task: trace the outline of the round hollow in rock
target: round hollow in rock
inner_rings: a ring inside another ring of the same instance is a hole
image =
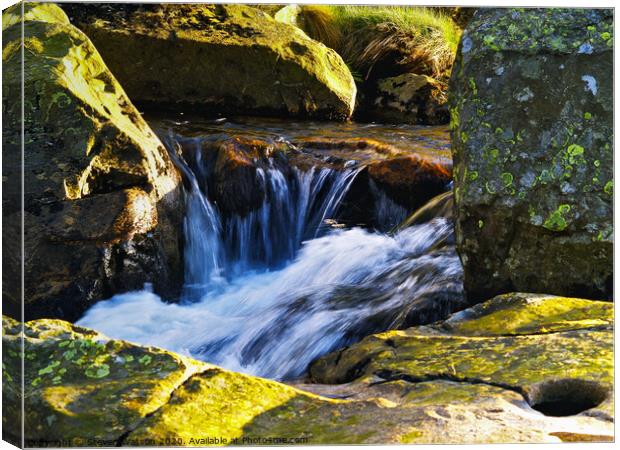
[[[599,405],[607,398],[607,390],[599,383],[592,381],[577,379],[556,379],[541,382],[532,386],[528,389],[526,398],[530,406],[534,409],[548,416],[568,416],[575,415]]]

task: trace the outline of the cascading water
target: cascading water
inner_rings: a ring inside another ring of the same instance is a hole
[[[177,150],[171,152],[171,156],[184,175],[189,185],[185,223],[186,248],[185,255],[186,277],[186,292],[202,293],[222,282],[222,276],[237,276],[247,272],[278,267],[294,257],[303,240],[315,238],[326,230],[325,219],[334,217],[343,199],[359,170],[353,169],[339,171],[326,167],[320,168],[312,167],[305,171],[288,167],[286,173],[269,159],[269,168],[257,168],[254,181],[256,190],[264,192],[265,198],[259,207],[244,214],[222,214],[209,199],[208,177],[214,163],[206,161],[201,150],[202,141],[199,137],[189,139],[176,135],[168,135],[166,141],[168,148]]]
[[[256,171],[257,181],[266,194],[263,204],[244,215],[225,215],[210,201],[206,178],[209,170],[199,151],[200,138],[175,137],[168,140],[168,147],[194,148],[194,152],[183,152],[188,161],[173,151],[173,157],[184,175],[187,188],[185,230],[186,239],[185,258],[186,282],[184,297],[180,303],[167,303],[148,290],[123,294],[98,303],[87,312],[78,324],[100,330],[109,336],[166,348],[235,370],[278,379],[300,376],[315,358],[375,332],[430,322],[464,306],[461,266],[453,246],[453,226],[449,219],[438,217],[390,235],[358,228],[338,229],[326,226],[327,219],[334,219],[347,193],[359,172],[357,168],[342,170],[313,167],[303,170],[295,168],[286,174],[275,165]],[[397,205],[387,202],[378,210],[384,221],[404,213]]]
[[[250,212],[244,217],[236,216],[226,219],[224,242],[226,242],[229,257],[235,274],[239,274],[260,266],[274,267],[283,261],[291,260],[295,255],[303,240],[319,236],[325,229],[324,220],[333,216],[358,171],[352,170],[340,172],[327,168],[318,169],[312,168],[305,173],[293,167],[293,177],[289,183],[280,171],[275,170],[259,173],[268,198],[258,210]],[[317,203],[316,198],[326,198],[323,202]]]

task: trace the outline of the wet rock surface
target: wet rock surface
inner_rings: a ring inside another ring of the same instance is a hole
[[[470,22],[463,36],[451,79],[450,92],[454,164],[457,242],[465,273],[465,287],[471,299],[480,300],[496,293],[523,290],[592,298],[612,298],[613,195],[612,88],[613,31],[611,10],[523,9],[480,9]]]
[[[261,208],[269,195],[269,173],[279,172],[281,183],[294,184],[295,174],[326,170],[342,173],[349,171],[357,172],[336,219],[347,224],[360,224],[371,227],[385,227],[384,218],[394,221],[387,228],[394,226],[410,212],[422,206],[430,199],[448,190],[452,170],[449,138],[446,127],[414,127],[367,124],[352,124],[338,125],[315,122],[286,122],[273,119],[260,120],[240,117],[207,121],[182,115],[177,121],[154,114],[148,119],[156,131],[171,146],[175,146],[193,170],[207,179],[209,195],[224,214],[244,216]],[[396,211],[395,217],[386,217]]]
[[[25,323],[26,442],[49,442],[62,437],[79,445],[97,439],[117,445],[214,445],[199,439],[214,435],[240,445],[262,445],[285,442],[289,444],[522,442],[607,441],[613,439],[612,366],[612,308],[610,303],[527,294],[503,295],[457,314],[435,325],[374,335],[349,348],[319,360],[311,369],[312,377],[323,382],[348,381],[344,384],[318,384],[292,380],[289,385],[233,372],[152,347],[140,347],[123,341],[111,340],[97,332],[56,320],[39,320]],[[17,400],[21,362],[19,357],[21,324],[5,317],[3,321],[3,378],[9,400]],[[11,416],[5,414],[4,430],[12,430]],[[359,367],[353,376],[350,368]]]
[[[330,119],[346,119],[352,115],[356,92],[355,84],[347,67],[336,52],[309,38],[295,27],[277,22],[264,12],[246,5],[102,5],[93,6],[62,4],[73,22],[91,38],[133,101],[140,103],[175,108],[191,107],[221,113],[229,112]]]
[[[30,4],[25,7],[24,38],[24,96],[24,192],[19,181],[21,176],[21,31],[19,10],[14,7],[3,12],[4,65],[3,86],[3,240],[4,246],[3,296],[6,314],[20,316],[20,258],[25,260],[24,296],[26,318],[59,317],[75,320],[93,302],[122,290],[141,288],[146,281],[153,281],[157,290],[171,292],[181,281],[178,224],[184,214],[179,208],[179,177],[163,146],[131,103],[87,37],[70,24],[64,12],[54,4]],[[24,255],[20,240],[22,218],[24,223]]]

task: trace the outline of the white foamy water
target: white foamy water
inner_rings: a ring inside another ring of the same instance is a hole
[[[441,218],[431,222],[404,230],[393,237],[368,232],[358,228],[340,231],[306,242],[293,262],[282,270],[242,276],[193,303],[177,304],[164,302],[156,295],[148,291],[134,292],[115,296],[111,300],[100,302],[88,311],[78,324],[99,330],[111,337],[157,346],[193,356],[231,369],[274,378],[284,378],[301,374],[312,360],[340,346],[366,330],[372,332],[367,319],[385,316],[381,328],[386,329],[398,324],[401,312],[408,302],[422,296],[450,288],[460,276],[461,266],[454,252],[431,254],[425,252],[451,232],[451,225]]]

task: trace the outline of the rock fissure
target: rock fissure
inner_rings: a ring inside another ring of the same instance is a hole
[[[195,377],[206,374],[210,372],[217,372],[220,370],[218,369],[207,367],[197,372],[193,372],[184,380],[176,385],[171,391],[166,402],[161,405],[156,409],[146,414],[130,428],[123,432],[116,441],[115,447],[122,447],[124,443],[131,434],[134,431],[144,424],[148,419],[156,414],[169,404],[170,400],[174,398],[175,394]]]
[[[372,386],[379,385],[390,382],[400,380],[410,383],[419,383],[437,381],[446,381],[459,383],[476,384],[482,384],[512,391],[522,396],[527,403],[527,395],[522,387],[507,384],[495,382],[488,380],[470,377],[462,377],[455,374],[441,373],[422,376],[415,376],[405,373],[393,372],[385,370],[381,370],[373,373],[376,376],[383,379],[382,381],[373,382],[368,385]]]
[[[613,325],[601,325],[599,326],[591,326],[570,328],[570,330],[557,330],[533,332],[521,333],[513,333],[493,334],[492,338],[513,337],[542,336],[546,335],[561,334],[565,333],[568,331],[574,332],[585,331],[605,331],[603,330],[613,331]],[[461,337],[480,338],[491,337],[489,336],[479,336],[468,334],[462,334],[454,333],[456,334],[451,334],[447,337]],[[450,333],[449,327],[441,330]],[[395,347],[395,346],[386,342],[387,345]]]

